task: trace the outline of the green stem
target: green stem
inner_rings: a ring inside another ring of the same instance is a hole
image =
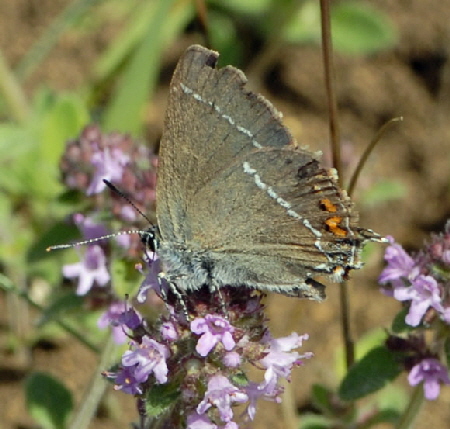
[[[421,383],[414,387],[414,389],[409,402],[396,428],[397,429],[411,429],[419,413],[424,402],[424,391],[423,384]]]
[[[118,348],[114,342],[111,334],[103,347],[101,356],[97,366],[93,373],[90,384],[87,388],[80,405],[68,427],[68,429],[87,429],[89,425],[92,421],[98,408],[98,406],[104,394],[106,389],[109,385],[106,380],[102,378],[101,373],[105,368],[109,368],[111,364],[115,362]]]
[[[26,301],[30,306],[40,311],[40,312],[44,312],[44,308],[32,300],[26,291],[21,290],[14,285],[9,278],[1,274],[0,275],[0,286],[4,288],[7,292],[11,292],[15,294]],[[54,322],[71,335],[87,348],[94,352],[98,354],[100,351],[98,347],[86,339],[84,335],[78,332],[65,322],[61,320],[54,320]]]

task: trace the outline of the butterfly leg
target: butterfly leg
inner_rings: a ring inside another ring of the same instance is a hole
[[[220,287],[217,282],[213,279],[211,285],[211,292],[213,293],[217,293],[219,299],[222,312],[225,319],[228,319],[228,309],[226,305],[226,302],[222,293],[222,291]]]
[[[175,297],[176,300],[175,305],[180,304],[183,313],[187,322],[191,319],[189,315],[188,309],[187,305],[186,300],[182,293],[176,284],[176,278],[166,276],[166,274],[161,271],[158,275],[158,281],[160,288],[160,292],[161,298],[165,303],[168,307],[168,297],[167,292],[170,290]]]
[[[171,281],[169,283],[169,288],[174,295],[175,295],[177,303],[181,305],[182,310],[186,320],[188,323],[191,319],[190,315],[189,314],[186,301],[183,295],[180,291],[175,282]]]

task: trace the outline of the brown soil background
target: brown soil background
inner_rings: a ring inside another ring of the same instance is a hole
[[[449,184],[450,176],[450,0],[377,0],[372,3],[391,18],[398,30],[399,40],[395,47],[379,54],[365,57],[336,56],[337,83],[342,137],[352,157],[357,158],[385,121],[396,116],[404,116],[404,121],[387,132],[364,171],[360,189],[355,197],[363,226],[371,228],[384,235],[392,235],[409,249],[418,248],[430,232],[441,230],[450,214]],[[265,87],[260,90],[284,113],[286,122],[300,143],[315,149],[325,149],[328,139],[327,116],[320,51],[317,47],[283,45],[264,74]],[[316,382],[336,387],[338,380],[335,370],[335,354],[340,345],[338,286],[331,284],[328,288],[328,300],[321,304],[271,296],[267,302],[274,336],[287,335],[293,331],[310,333],[310,339],[303,349],[314,351],[316,356],[302,368],[295,370],[291,384],[293,405],[299,408],[305,405],[311,385]],[[92,40],[74,37],[64,38],[27,83],[29,93],[43,82],[57,89],[74,89],[86,78],[92,62],[106,45],[115,29],[106,28]],[[34,40],[68,2],[61,0],[3,0],[0,4],[0,44],[8,61],[14,65]],[[399,306],[379,293],[376,278],[382,266],[382,249],[379,245],[371,254],[365,269],[354,274],[351,284],[352,324],[356,338],[377,327],[388,327]],[[32,370],[46,370],[65,380],[79,400],[96,364],[95,356],[68,339],[48,348],[35,347],[32,357]],[[26,413],[22,391],[24,378],[29,371],[21,369],[2,352],[0,356],[0,429],[30,429],[36,427]],[[114,416],[101,413],[89,427],[115,429],[127,427],[135,418],[132,399],[121,393],[111,393],[117,411]],[[440,400],[425,404],[417,427],[450,428],[450,391],[448,387],[443,389]],[[364,190],[385,179],[403,183],[407,191],[404,196],[395,200],[376,204],[364,204]],[[287,427],[283,420],[281,406],[261,402],[258,417],[253,427],[258,429]],[[161,107],[168,92],[165,85],[159,89],[149,113],[149,135],[158,135],[164,111]],[[0,302],[0,336],[3,348],[6,331],[6,301],[2,295]],[[167,52],[167,58],[174,60],[191,41],[202,42],[198,39],[181,40]]]

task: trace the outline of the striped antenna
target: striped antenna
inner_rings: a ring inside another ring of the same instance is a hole
[[[119,195],[127,201],[136,211],[138,213],[145,219],[149,222],[149,224],[153,226],[153,224],[150,219],[146,216],[146,214],[141,211],[133,202],[130,198],[121,191],[114,185],[112,183],[105,179],[103,179],[103,181],[111,190]]]
[[[95,238],[87,240],[79,241],[74,243],[49,246],[45,251],[49,252],[53,250],[57,250],[71,248],[89,244],[95,243],[102,240],[112,238],[123,235],[138,234],[142,237],[144,235],[149,233],[149,231],[137,230],[129,230],[127,231],[120,231],[116,233],[110,234]],[[130,198],[121,191],[114,185],[104,178],[103,181],[111,190],[119,195],[123,198],[145,219],[153,226],[151,221],[133,202]]]
[[[116,237],[122,235],[138,234],[143,235],[147,231],[137,230],[129,230],[127,231],[120,231],[114,234],[110,234],[95,238],[68,244],[63,244],[50,246],[45,250],[49,252],[53,250],[57,250],[71,248],[94,243],[102,240]]]

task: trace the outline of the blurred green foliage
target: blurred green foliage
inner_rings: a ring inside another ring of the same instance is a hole
[[[68,418],[73,406],[73,401],[71,393],[64,385],[54,378],[44,373],[33,373],[27,380],[25,386],[26,393],[27,407],[35,420],[45,429],[64,429]]]

